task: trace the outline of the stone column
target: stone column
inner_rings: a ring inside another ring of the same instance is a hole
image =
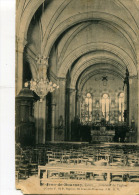
[[[126,71],[124,83],[124,119],[127,125],[129,124],[129,74],[127,68]]]
[[[128,84],[124,83],[124,110],[127,110],[127,85]]]
[[[139,146],[139,46],[137,43],[136,47],[137,59],[137,142]]]
[[[80,114],[81,107],[80,109],[81,105],[81,92],[77,92],[77,99],[76,97],[77,103],[76,116],[78,116],[79,120],[81,116],[80,117],[81,112]]]
[[[46,100],[45,98],[42,102],[38,101],[35,104],[34,111],[34,115],[36,122],[35,127],[36,125],[36,144],[41,143],[41,144],[45,144],[46,132]]]
[[[135,126],[134,128],[136,128],[133,130],[136,130],[138,125],[138,80],[137,76],[133,76],[129,78],[129,91],[130,95],[129,100],[129,119],[130,125]]]
[[[60,139],[65,140],[66,136],[65,120],[65,114],[66,106],[69,106],[67,105],[66,104],[66,88],[65,90],[66,82],[66,78],[58,78],[59,84],[59,89],[57,90],[56,97],[55,101],[57,106],[56,107],[56,122],[58,126],[59,124],[58,125],[60,118],[63,120],[63,131],[62,135]]]
[[[76,90],[75,89],[71,89],[70,87],[69,92],[69,98],[70,96],[69,101],[70,101],[69,104],[69,114],[70,112],[69,117],[69,135],[68,136],[70,141],[71,139],[71,122],[73,122],[75,117],[75,104]]]
[[[137,142],[139,146],[139,61],[138,63],[138,72],[137,85],[137,100],[138,98],[137,103],[137,111],[138,109],[137,118]]]
[[[66,79],[64,78],[58,78],[59,82],[59,107],[60,109],[58,111],[59,115],[58,113],[59,117],[61,114],[63,117],[64,122],[65,120],[65,91]]]
[[[70,89],[70,120],[74,120],[75,114],[75,101],[76,97],[75,99],[76,95],[76,90],[74,89]]]
[[[51,141],[54,142],[55,140],[55,116],[56,112],[55,114],[56,108],[56,104],[54,102],[51,104],[52,110],[52,119],[51,132]]]
[[[129,81],[129,126],[131,126],[131,122],[133,113],[132,114],[133,110],[132,112],[133,109],[132,108],[134,103],[133,100],[132,96],[133,97],[132,91],[133,93],[132,87],[133,89],[132,79],[130,76]]]
[[[15,74],[16,79],[15,77],[16,87],[16,95],[18,95],[23,86],[23,56],[24,48],[27,43],[28,42],[24,39],[17,38],[16,49],[16,74],[15,72],[16,76]]]

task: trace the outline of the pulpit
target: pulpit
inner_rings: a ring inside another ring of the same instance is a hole
[[[23,88],[20,92],[16,98],[16,114],[15,119],[16,119],[15,123],[16,123],[15,135],[16,143],[20,143],[22,145],[31,145],[34,143],[35,137],[35,121],[33,115],[33,103],[39,98],[28,88]]]

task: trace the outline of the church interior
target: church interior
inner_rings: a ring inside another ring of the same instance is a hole
[[[38,174],[39,175],[40,185],[44,185],[46,178],[50,181],[62,179],[68,179],[68,181],[107,182],[139,182],[139,104],[139,2],[135,0],[47,0],[17,0],[16,7],[16,88],[15,128],[16,154],[15,158],[16,174],[17,184]]]

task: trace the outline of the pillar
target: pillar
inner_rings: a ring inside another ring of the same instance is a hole
[[[136,128],[137,126],[138,114],[137,105],[138,107],[137,101],[138,103],[138,81],[137,76],[131,76],[133,77],[129,77],[129,124],[131,127],[131,124],[134,120],[135,122]]]
[[[56,109],[56,104],[54,102],[51,104],[52,112],[52,118],[51,131],[51,141],[54,142],[55,140],[55,119],[56,111],[55,113]]]
[[[75,101],[76,97],[75,99],[76,95],[76,90],[74,89],[70,89],[70,120],[74,120],[75,116]]]
[[[138,93],[137,100],[138,98],[137,103],[137,108],[138,112],[137,117],[137,142],[139,146],[139,62],[138,64],[138,72],[137,85],[137,95]]]
[[[138,101],[137,99],[137,111],[138,109],[137,118],[137,142],[139,146],[139,61],[138,63],[138,72],[137,85],[137,89],[138,87],[137,92],[138,96],[137,97]]]
[[[129,124],[129,74],[127,69],[126,68],[126,73],[124,83],[124,119],[127,125]]]
[[[76,97],[75,99],[76,95],[76,90],[71,88],[69,90],[69,133],[68,136],[70,141],[71,139],[71,132],[72,128],[71,130],[71,124],[74,120],[75,116],[75,101]]]
[[[127,84],[125,82],[124,87],[124,110],[127,110]]]
[[[133,113],[132,113],[133,99],[133,93],[132,95],[133,89],[132,91],[133,86],[132,82],[132,78],[130,76],[129,81],[129,126],[131,126],[131,122]]]
[[[23,86],[23,56],[24,48],[27,43],[28,42],[24,39],[17,38],[16,51],[16,74],[15,72],[16,76],[15,74],[16,89],[16,95],[18,95]]]
[[[36,144],[45,144],[46,130],[46,100],[45,98],[42,102],[38,101],[35,103],[34,110],[34,115],[36,123],[35,125],[36,127]]]
[[[81,114],[81,92],[77,92],[77,99],[76,97],[77,104],[76,111],[76,115],[80,120]]]
[[[58,82],[59,88],[56,92],[55,95],[55,101],[56,105],[55,109],[56,113],[56,126],[58,127],[57,132],[57,134],[59,130],[60,136],[56,135],[56,140],[62,141],[66,139],[66,133],[67,135],[66,131],[65,122],[66,124],[65,119],[66,121],[65,117],[66,103],[65,97],[66,99],[66,93],[65,89],[66,83],[66,78],[58,78]],[[58,123],[62,123],[62,125],[60,124]]]
[[[139,46],[138,43],[136,47],[138,48],[136,48],[137,56],[137,76],[138,74],[137,79],[137,142],[139,146]]]
[[[59,108],[58,112],[58,116],[61,116],[62,115],[64,123],[65,121],[65,91],[66,79],[64,78],[60,78],[58,79],[59,81],[59,99],[58,104]]]

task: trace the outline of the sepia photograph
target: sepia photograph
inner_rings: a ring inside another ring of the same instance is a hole
[[[66,194],[117,195],[121,193],[123,195],[139,195],[139,0],[16,0],[15,63],[15,185],[16,190],[20,190],[24,195],[59,194]]]

